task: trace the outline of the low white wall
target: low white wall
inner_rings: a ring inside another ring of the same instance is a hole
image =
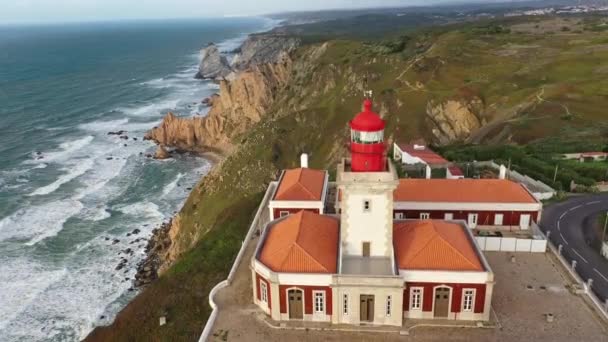
[[[244,254],[247,245],[252,238],[254,232],[258,226],[262,212],[266,207],[276,186],[276,182],[271,182],[259,207],[246,235],[238,254],[232,266],[227,279],[217,284],[209,293],[209,303],[212,309],[212,312],[206,323],[203,331],[198,341],[203,342],[207,341],[212,331],[212,328],[218,315],[217,306],[213,299],[217,291],[225,287],[229,286],[234,276],[238,266]]]
[[[604,242],[602,246],[601,254],[607,259],[608,259],[608,243]]]
[[[514,252],[521,252],[544,253],[546,250],[547,244],[547,240],[541,239],[527,238],[529,239],[506,237],[495,237],[475,236],[476,240],[482,251]]]

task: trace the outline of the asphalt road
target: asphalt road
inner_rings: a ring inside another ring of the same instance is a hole
[[[569,262],[576,260],[577,264],[575,269],[582,279],[593,279],[591,288],[600,300],[605,301],[608,297],[608,260],[602,257],[598,250],[599,240],[593,230],[593,222],[598,213],[608,211],[608,193],[599,195],[589,195],[574,197],[566,201],[546,206],[543,210],[540,227],[545,232],[550,231],[549,239],[556,246],[563,245],[562,253]]]

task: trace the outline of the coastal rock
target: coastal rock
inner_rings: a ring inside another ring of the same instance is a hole
[[[232,68],[238,71],[242,71],[257,65],[266,64],[271,64],[280,63],[286,56],[290,54],[301,44],[299,39],[278,34],[267,34],[258,34],[250,35],[243,43],[240,48],[240,52],[236,55],[232,61]]]
[[[199,70],[195,77],[201,79],[217,79],[225,77],[232,72],[229,63],[225,56],[221,55],[216,45],[215,44],[211,44],[200,51],[201,61],[199,66]]]
[[[432,100],[428,102],[426,113],[432,127],[431,131],[440,144],[445,145],[457,141],[461,141],[469,137],[472,132],[480,128],[484,122],[480,119],[483,108],[483,102],[477,96],[467,100],[461,99],[453,99],[437,103]]]
[[[171,157],[169,153],[163,145],[159,145],[155,153],[154,158],[155,159],[164,160],[162,159],[167,159]]]

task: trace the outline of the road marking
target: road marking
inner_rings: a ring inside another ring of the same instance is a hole
[[[558,231],[561,231],[560,226],[560,220],[558,220],[557,223],[557,227]]]
[[[560,235],[562,239],[566,244],[567,246],[568,244],[568,243],[564,236],[563,236],[561,232],[560,231]]]
[[[560,221],[564,216],[565,216],[567,212],[565,212],[561,214],[559,218]]]
[[[572,251],[576,254],[586,263],[588,263],[586,259],[582,256],[573,248],[572,247]]]
[[[584,205],[589,205],[601,203],[601,201],[591,201],[593,202],[589,202]]]
[[[606,281],[608,282],[608,278],[607,278],[601,273],[596,269],[594,268],[593,270],[598,274]]]
[[[578,205],[574,207],[573,207],[568,210],[568,212],[571,211],[575,210],[581,207],[582,207],[582,205]]]

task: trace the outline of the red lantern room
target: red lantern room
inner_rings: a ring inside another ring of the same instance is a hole
[[[362,112],[356,115],[354,119],[350,121],[351,135],[351,170],[354,172],[380,172],[386,170],[385,152],[384,135],[385,121],[372,111],[372,100],[366,99],[363,104],[364,108]]]

